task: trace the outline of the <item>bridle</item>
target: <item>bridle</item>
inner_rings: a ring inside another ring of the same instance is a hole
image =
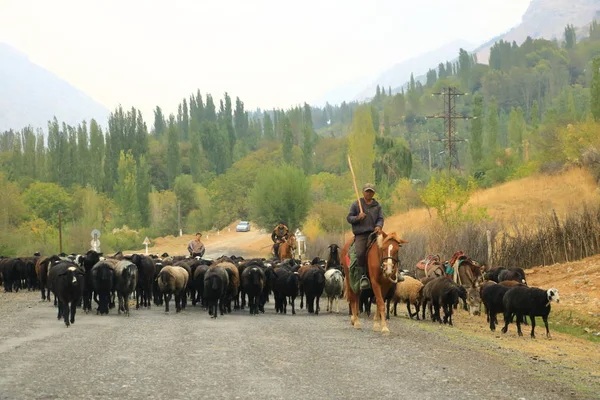
[[[392,268],[396,265],[396,276],[394,279],[388,278],[391,282],[396,283],[398,282],[398,271],[400,271],[400,266],[401,262],[399,256],[399,252],[401,245],[395,239],[390,239],[397,243],[398,247],[396,254],[396,259],[392,255],[392,250],[393,246],[391,243],[388,247],[388,252],[387,256],[384,256],[384,248],[380,248],[378,252],[379,254],[380,262],[379,266],[381,271],[383,272],[386,266],[385,263],[388,259],[392,261]]]

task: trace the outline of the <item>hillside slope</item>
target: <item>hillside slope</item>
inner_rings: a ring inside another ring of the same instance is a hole
[[[559,0],[532,0],[522,19],[522,23],[496,39],[521,44],[529,35],[534,39],[539,38],[552,39],[556,38],[562,41],[562,35],[567,24],[571,24],[578,28],[588,24],[597,16],[600,11],[600,0],[575,0],[571,1]],[[481,48],[477,52],[477,56],[478,62],[488,64],[490,49],[493,43]]]
[[[95,118],[100,124],[104,125],[109,114],[108,109],[95,101],[86,94],[52,73],[30,61],[27,56],[4,43],[0,43],[0,98],[0,132],[10,129],[20,129],[31,124],[35,128],[46,128],[49,120],[56,116],[58,120],[73,125]]]

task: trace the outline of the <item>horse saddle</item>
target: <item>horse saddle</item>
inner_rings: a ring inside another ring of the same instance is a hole
[[[420,261],[416,264],[416,267],[421,270],[425,271],[429,265],[434,264],[439,264],[440,260],[439,255],[428,255],[426,258]]]

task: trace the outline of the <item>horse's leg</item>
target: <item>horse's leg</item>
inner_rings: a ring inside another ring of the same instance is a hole
[[[375,297],[376,301],[376,311],[374,315],[374,319],[373,330],[376,331],[389,332],[389,329],[387,327],[385,311],[385,300],[383,299],[381,286],[379,284],[376,279],[373,279],[375,275],[371,274],[372,278],[371,283]]]

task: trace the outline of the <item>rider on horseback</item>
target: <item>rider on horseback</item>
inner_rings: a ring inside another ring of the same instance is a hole
[[[280,221],[278,225],[274,228],[272,233],[271,238],[274,244],[273,247],[273,253],[275,257],[278,257],[278,252],[280,244],[288,240],[289,236],[289,228],[285,225],[283,221]]]
[[[362,272],[362,276],[360,282],[360,289],[363,290],[370,288],[370,282],[367,273],[367,244],[369,236],[374,232],[380,233],[384,224],[384,218],[381,205],[373,198],[375,194],[375,189],[372,184],[368,183],[363,188],[363,197],[360,201],[364,212],[360,212],[358,200],[353,202],[348,213],[347,220],[352,226],[352,230],[355,237],[354,242],[355,251],[357,259],[357,266]]]

